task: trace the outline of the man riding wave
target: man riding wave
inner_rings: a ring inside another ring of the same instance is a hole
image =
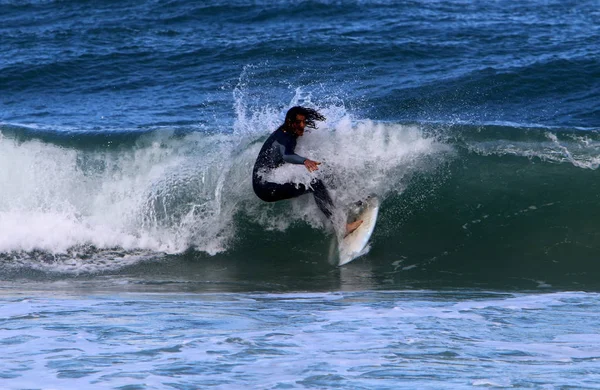
[[[316,171],[321,163],[295,154],[295,149],[298,137],[302,136],[306,127],[316,128],[315,121],[324,121],[325,117],[315,110],[299,106],[295,106],[288,110],[284,123],[275,130],[264,143],[255,162],[252,179],[254,192],[262,201],[271,202],[294,198],[307,193],[313,193],[317,205],[327,218],[331,220],[335,208],[332,200],[323,182],[316,178],[311,181],[310,186],[299,183],[276,183],[265,180],[267,173],[287,163],[296,164],[303,164],[309,172]],[[363,221],[359,220],[346,225],[346,235],[358,228]]]

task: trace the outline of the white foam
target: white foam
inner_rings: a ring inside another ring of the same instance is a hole
[[[599,142],[584,135],[567,134],[559,136],[555,133],[548,131],[543,133],[548,141],[544,142],[538,141],[520,141],[497,139],[490,141],[470,141],[467,146],[470,151],[486,156],[491,155],[498,155],[500,156],[509,155],[534,159],[556,163],[568,163],[578,168],[595,170],[600,167],[600,158],[597,154],[597,151],[600,146]]]
[[[179,138],[166,128],[141,137],[135,146],[109,149],[86,149],[68,148],[35,140],[19,142],[7,137],[0,137],[0,253],[30,252],[40,250],[53,254],[66,253],[73,248],[90,246],[99,250],[117,248],[179,254],[191,247],[213,254],[226,250],[237,233],[234,217],[240,210],[267,229],[285,229],[292,222],[302,220],[320,229],[328,224],[310,196],[290,200],[286,208],[260,201],[253,193],[251,183],[252,167],[264,139],[279,125],[286,110],[267,107],[256,111],[245,103],[252,100],[240,88],[236,97],[236,121],[233,134],[192,133]],[[313,177],[323,178],[336,204],[342,206],[374,193],[384,197],[391,191],[402,192],[406,186],[405,178],[435,166],[440,160],[427,159],[451,150],[423,133],[418,127],[353,120],[339,102],[322,108],[312,104],[304,92],[298,89],[290,105],[301,103],[315,107],[328,116],[328,120],[298,141],[297,153],[323,163],[316,174],[309,174],[303,166],[286,165],[274,173],[273,180],[309,183]]]
[[[505,380],[501,381],[495,381],[487,379],[483,379],[481,380],[476,380],[473,382],[473,386],[497,387],[502,388],[508,388],[513,387],[510,381]]]
[[[375,193],[383,199],[391,193],[403,193],[412,175],[435,169],[452,151],[450,147],[427,136],[416,126],[368,121],[353,121],[350,116],[344,116],[330,128],[322,126],[315,130],[311,130],[298,140],[296,153],[321,163],[317,172],[309,173],[303,165],[286,164],[263,177],[265,180],[278,183],[292,182],[301,183],[309,187],[312,180],[318,178],[326,184],[336,205],[343,210],[350,204]],[[294,200],[293,215],[285,215],[288,220],[293,219],[295,215],[302,215],[304,219],[316,226],[322,226],[322,216],[313,204],[307,205],[304,201]]]
[[[175,140],[166,133],[155,139],[143,139],[135,148],[109,151],[91,151],[68,149],[34,140],[18,143],[5,137],[0,140],[0,252],[11,252],[41,250],[53,253],[62,253],[73,246],[92,245],[98,248],[120,247],[126,249],[140,248],[169,253],[182,251],[195,244],[211,253],[222,250],[223,246],[216,237],[221,225],[214,214],[203,210],[220,210],[219,206],[213,203],[221,201],[219,183],[223,182],[223,164],[227,158],[215,161],[214,156],[222,151],[221,136],[208,137],[199,142],[196,133],[183,140]],[[204,155],[204,161],[197,161],[193,153],[195,147],[205,147],[214,151]],[[199,224],[208,228],[201,233],[207,238],[205,242],[192,242],[197,232],[192,230]],[[176,197],[192,194],[192,203],[181,203]]]

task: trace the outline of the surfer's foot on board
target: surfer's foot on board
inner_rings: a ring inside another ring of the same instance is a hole
[[[346,231],[345,236],[347,236],[357,229],[363,222],[363,220],[358,220],[356,221],[355,221],[346,225]]]

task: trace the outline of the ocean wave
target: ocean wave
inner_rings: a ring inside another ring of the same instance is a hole
[[[322,160],[324,169],[320,172],[340,208],[367,194],[377,194],[383,201],[371,248],[365,259],[398,277],[443,278],[447,272],[483,279],[522,277],[557,282],[571,272],[580,275],[567,280],[587,281],[599,249],[594,215],[598,213],[596,180],[600,142],[598,131],[526,127],[388,123],[356,120],[343,116],[335,123],[306,134],[297,151]],[[0,239],[3,266],[30,267],[51,272],[102,272],[170,255],[186,257],[189,251],[218,259],[237,258],[252,262],[286,252],[279,261],[301,261],[308,250],[316,261],[326,263],[333,232],[310,196],[272,204],[262,203],[253,194],[250,181],[252,165],[267,132],[247,132],[241,124],[235,134],[193,132],[182,134],[160,130],[147,132],[108,147],[92,137],[85,146],[38,139],[34,133],[18,140],[19,126],[8,131],[4,124],[0,141],[0,230],[4,231]],[[280,114],[264,112],[262,116],[244,119],[260,121],[271,115],[274,124]]]
[[[132,135],[124,135],[126,142],[117,143],[118,137],[108,144],[106,139],[86,135],[87,144],[69,142],[71,135],[56,133],[56,137],[64,137],[68,142],[56,142],[52,139],[39,140],[31,131],[27,137],[14,137],[20,130],[12,126],[0,140],[2,173],[0,177],[0,220],[7,231],[0,246],[2,252],[39,250],[62,252],[73,246],[90,244],[101,248],[118,246],[128,249],[140,248],[168,252],[182,252],[191,247],[210,253],[217,253],[228,248],[228,243],[236,234],[233,218],[236,213],[243,211],[268,227],[288,225],[299,218],[317,226],[324,224],[322,218],[304,199],[294,203],[294,211],[282,213],[262,204],[253,194],[250,183],[251,169],[264,135],[215,134],[191,133],[184,135],[161,131]],[[404,178],[438,163],[427,158],[450,151],[433,139],[426,139],[416,127],[365,122],[355,126],[348,120],[342,120],[334,129],[320,129],[306,136],[297,152],[310,156],[322,156],[323,168],[319,174],[330,186],[336,204],[347,204],[371,193],[386,193],[401,190]]]

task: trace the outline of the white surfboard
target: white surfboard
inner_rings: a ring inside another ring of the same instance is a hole
[[[379,208],[379,199],[373,196],[364,201],[356,220],[362,219],[363,223],[353,232],[345,237],[338,244],[339,258],[338,265],[341,266],[350,262],[366,253],[369,249],[367,245],[376,224]]]

